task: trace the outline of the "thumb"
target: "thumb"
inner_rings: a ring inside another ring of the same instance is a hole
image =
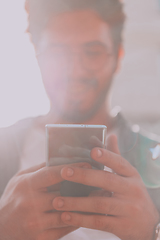
[[[107,139],[106,149],[110,151],[120,155],[120,153],[118,145],[117,136],[113,134],[111,135],[109,135]]]

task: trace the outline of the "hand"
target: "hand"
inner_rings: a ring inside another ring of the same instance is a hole
[[[66,224],[78,227],[82,227],[106,231],[114,234],[124,240],[151,240],[153,236],[155,226],[159,220],[159,215],[147,191],[137,170],[126,160],[119,155],[118,148],[116,143],[116,139],[113,135],[110,139],[112,148],[116,153],[103,149],[96,148],[92,150],[91,157],[98,162],[99,162],[112,169],[116,173],[111,173],[104,171],[89,169],[83,169],[75,167],[70,168],[66,167],[62,169],[61,174],[62,177],[67,180],[93,186],[101,188],[105,191],[113,192],[112,197],[100,197],[92,196],[85,198],[66,198],[58,197],[54,199],[53,204],[54,208],[60,211],[63,211],[61,218],[65,224]],[[78,213],[75,212],[82,212]]]
[[[58,189],[58,184],[63,180],[60,174],[61,169],[65,166],[45,167],[45,164],[43,164],[19,173],[11,179],[0,201],[0,239],[11,240],[52,240],[56,240],[62,237],[70,232],[75,230],[76,228],[64,223],[61,219],[60,212],[54,211],[53,210],[52,202],[55,197],[59,196]],[[51,192],[47,192],[47,187],[53,185],[52,190],[55,190]],[[80,163],[75,165],[82,168],[85,163]]]
[[[65,144],[60,147],[59,149],[59,153],[61,157],[55,158],[50,158],[51,163],[53,160],[54,165],[58,165],[60,161],[62,166],[66,161],[69,164],[73,163],[82,162],[82,161],[85,162],[89,163],[89,164],[98,169],[103,169],[103,165],[93,160],[90,155],[91,151],[94,147],[104,147],[101,141],[95,136],[91,136],[89,142],[90,148],[88,145],[88,148],[76,147],[70,146]],[[56,163],[58,164],[55,164]]]

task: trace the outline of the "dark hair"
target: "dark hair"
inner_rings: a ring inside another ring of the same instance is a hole
[[[52,15],[56,15],[63,12],[69,11],[80,10],[84,10],[88,9],[97,12],[102,19],[109,24],[111,28],[112,36],[115,47],[117,50],[122,40],[122,32],[124,24],[125,19],[125,15],[123,11],[123,4],[118,0],[26,0],[26,8],[29,14],[29,25],[28,30],[31,34],[33,43],[36,44],[38,43],[41,33],[45,27],[49,19]]]

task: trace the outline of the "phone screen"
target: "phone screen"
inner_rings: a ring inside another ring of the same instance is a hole
[[[106,142],[105,143],[106,137],[107,127],[103,125],[82,125],[66,124],[68,125],[62,124],[47,124],[46,127],[46,158],[47,166],[52,166],[63,165],[81,162],[87,162],[95,169],[103,170],[105,168],[102,164],[95,161],[91,158],[90,153],[93,148],[98,147],[105,148]],[[81,184],[64,181],[61,186],[61,196],[86,196],[93,190],[95,190],[95,188],[89,186],[85,186]]]
[[[102,125],[72,125],[54,124],[46,125],[47,150],[47,165],[49,166],[75,163],[78,162],[87,162],[98,168],[102,168],[95,163],[90,157],[90,151],[95,147],[105,147],[106,131],[107,127]]]

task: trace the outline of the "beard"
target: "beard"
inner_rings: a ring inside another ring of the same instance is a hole
[[[59,116],[64,122],[75,123],[75,124],[79,123],[83,123],[89,120],[94,117],[99,110],[100,108],[104,103],[107,97],[108,96],[112,81],[112,78],[110,78],[109,82],[107,79],[107,83],[106,85],[95,100],[91,107],[84,112],[80,111],[79,109],[75,107],[74,110],[70,111],[64,111],[64,109],[62,110],[56,108],[57,111]],[[94,81],[92,78],[92,81],[89,81],[92,85],[95,84],[95,87],[99,86],[98,85],[98,80],[94,79]],[[73,106],[73,103],[72,104]]]

